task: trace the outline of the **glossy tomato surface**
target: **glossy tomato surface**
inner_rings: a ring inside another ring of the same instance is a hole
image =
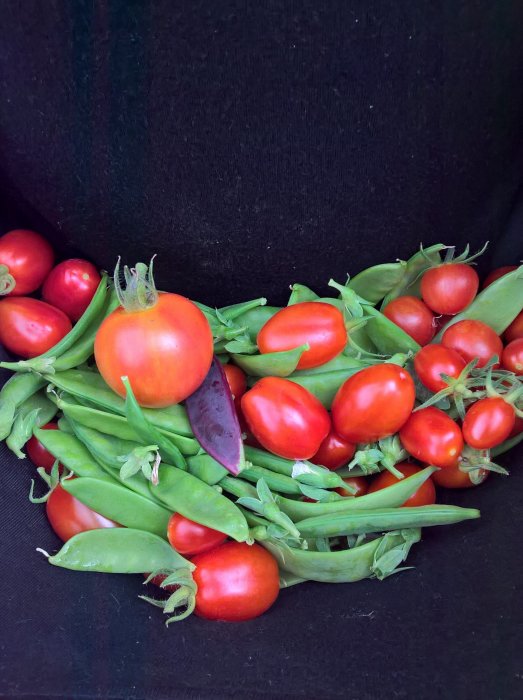
[[[0,238],[0,295],[5,285],[4,273],[11,275],[14,279],[15,284],[14,289],[10,292],[10,296],[20,296],[32,293],[40,287],[51,270],[54,260],[54,254],[51,245],[38,233],[28,230],[19,229],[8,232]],[[2,266],[7,267],[6,271]]]
[[[403,503],[402,507],[409,507],[431,505],[435,503],[436,499],[436,494],[434,485],[430,477],[420,486],[418,490]],[[385,470],[373,478],[367,493],[373,493],[395,484],[401,480],[389,471]],[[407,478],[422,471],[422,469],[405,461],[394,466]]]
[[[439,314],[454,315],[465,309],[472,301],[477,293],[479,285],[479,277],[472,266],[462,263],[447,263],[430,269],[425,272],[421,281],[421,293],[424,301],[430,309]]]
[[[467,363],[475,358],[479,358],[478,367],[482,367],[495,355],[500,359],[503,348],[502,342],[498,335],[486,324],[477,320],[462,320],[448,327],[443,334],[441,342],[444,346],[453,349],[463,357]],[[499,363],[494,366],[499,366]]]
[[[60,309],[73,321],[77,321],[82,315],[93,298],[101,279],[97,269],[92,263],[82,259],[70,259],[60,263],[51,270],[43,285],[42,294],[43,300]]]
[[[51,471],[56,459],[41,443],[37,438],[33,435],[27,443],[26,448],[27,455],[30,460],[36,467],[40,467],[49,472]],[[57,423],[52,422],[42,426],[42,429],[49,430],[58,430],[58,426]]]
[[[386,306],[382,312],[386,317],[400,327],[420,345],[423,346],[430,342],[436,331],[436,326],[433,313],[423,301],[413,296],[400,296],[393,300]]]
[[[452,489],[455,488],[461,489],[466,488],[471,488],[480,484],[486,479],[489,473],[488,470],[482,469],[475,470],[476,477],[474,481],[471,480],[470,473],[462,471],[459,467],[452,467],[454,468],[442,469],[434,473],[432,476],[433,481],[439,486]]]
[[[235,404],[235,405],[239,405],[241,399],[247,388],[245,373],[240,368],[235,365],[229,363],[222,366],[227,379]]]
[[[315,464],[324,466],[331,470],[335,470],[344,466],[351,460],[354,455],[356,447],[353,443],[349,442],[338,435],[331,429],[328,435],[322,442],[318,451],[309,460]]]
[[[9,296],[0,300],[0,343],[9,351],[25,359],[33,358],[47,351],[62,339],[72,328],[71,320],[61,311],[44,302],[28,297],[17,297]]]
[[[407,452],[415,458],[425,463],[443,468],[456,467],[464,445],[463,437],[459,426],[443,411],[434,407],[429,407],[414,412],[400,431],[400,439]]]
[[[186,518],[178,513],[176,513],[171,516],[168,523],[167,536],[170,544],[176,551],[185,556],[192,556],[209,550],[225,542],[226,538],[225,534],[195,522]]]
[[[523,310],[516,317],[512,323],[508,326],[503,335],[505,342],[509,343],[519,338],[523,338]]]
[[[488,397],[475,402],[468,410],[463,421],[462,431],[465,442],[470,446],[479,450],[490,449],[500,444],[509,437],[515,423],[515,415],[514,408],[501,397]]]
[[[453,378],[457,378],[465,367],[467,363],[462,356],[454,350],[443,345],[435,343],[424,347],[414,356],[414,366],[416,373],[423,385],[431,391],[435,393],[447,387],[447,383],[442,379],[441,375],[443,374]]]
[[[517,269],[517,266],[509,265],[511,266],[503,266],[494,270],[489,273],[483,282],[482,287],[484,289],[498,279],[513,271]]]
[[[102,528],[119,527],[117,523],[95,512],[82,503],[58,485],[53,491],[46,503],[46,514],[53,531],[61,540],[66,541],[75,535],[85,531]]]
[[[523,375],[523,338],[519,338],[509,343],[504,349],[502,353],[501,363],[503,368],[512,372],[519,376]]]
[[[369,479],[362,477],[343,477],[343,481],[350,487],[356,491],[351,493],[344,489],[340,487],[336,488],[335,491],[344,497],[354,496],[355,497],[359,497],[364,495],[368,492],[369,484]]]

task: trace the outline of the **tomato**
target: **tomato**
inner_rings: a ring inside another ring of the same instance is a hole
[[[347,491],[340,487],[335,489],[337,493],[344,497],[355,496],[353,497],[358,497],[362,496],[366,494],[368,490],[369,481],[364,477],[344,477],[343,480],[346,484],[354,488],[356,493],[351,494]]]
[[[479,358],[478,367],[482,367],[495,355],[501,357],[503,346],[500,338],[489,326],[482,322],[477,320],[462,320],[449,327],[443,334],[441,342],[445,347],[453,349],[457,352],[465,359],[467,363],[475,358]],[[494,366],[499,366],[499,363]]]
[[[49,243],[38,233],[28,230],[19,229],[8,232],[0,238],[0,295],[14,283],[14,287],[8,293],[12,296],[22,296],[36,291],[42,284],[52,268],[54,260],[53,250]]]
[[[507,343],[509,343],[516,339],[523,338],[523,311],[518,314],[514,320],[507,328],[504,333],[504,338]]]
[[[436,498],[436,494],[434,484],[430,478],[420,486],[418,490],[403,503],[402,507],[411,507],[429,505],[435,504]],[[401,481],[390,472],[386,470],[374,477],[368,490],[368,493],[373,493],[395,484]],[[394,465],[405,477],[409,477],[422,471],[420,468],[407,462]]]
[[[479,469],[478,480],[474,483],[470,477],[469,472],[464,472],[458,466],[450,468],[442,469],[434,473],[432,476],[433,481],[439,486],[446,488],[470,488],[483,482],[487,477],[489,473],[487,469]]]
[[[479,399],[468,409],[463,421],[462,430],[465,441],[469,446],[479,450],[490,449],[501,443],[508,438],[514,426],[515,420],[515,414],[513,406],[500,397]]]
[[[503,368],[512,372],[519,376],[523,375],[523,338],[519,338],[509,343],[502,352],[501,361]]]
[[[46,514],[51,526],[55,533],[61,540],[66,541],[75,535],[85,531],[102,528],[121,527],[117,523],[95,512],[82,503],[58,485],[52,492],[46,503]]]
[[[455,351],[440,344],[432,344],[424,347],[414,356],[414,368],[422,384],[431,391],[436,393],[448,386],[441,377],[442,373],[453,378],[457,378],[465,367],[466,363],[462,356]]]
[[[233,398],[236,409],[238,413],[241,405],[241,398],[246,391],[247,387],[245,374],[238,366],[231,364],[225,364],[223,367]]]
[[[520,417],[516,415],[515,420],[515,422],[512,430],[509,436],[509,439],[514,437],[518,435],[522,432],[523,432],[523,418]]]
[[[434,317],[434,321],[436,330],[436,333],[446,326],[453,317],[452,315],[438,315]]]
[[[423,346],[430,342],[436,331],[436,326],[433,314],[423,301],[413,296],[400,296],[389,303],[384,309],[382,313],[388,318],[401,328],[420,345]]]
[[[227,621],[243,621],[259,616],[272,606],[279,594],[279,574],[277,562],[269,552],[257,544],[249,545],[245,543],[228,542],[207,552],[195,556],[192,560],[196,567],[193,575],[197,588],[195,613],[201,617],[208,619]]]
[[[345,381],[335,396],[331,411],[335,431],[343,438],[354,443],[368,443],[396,433],[409,417],[414,406],[415,394],[414,382],[406,370],[394,364],[385,363],[372,366],[361,370]]]
[[[27,443],[26,446],[27,455],[30,460],[36,467],[41,467],[50,473],[56,459],[41,443],[37,438],[33,435]],[[58,430],[58,427],[57,423],[52,422],[42,426],[42,429],[51,430]],[[60,472],[62,469],[61,464],[60,466]]]
[[[45,301],[63,311],[73,322],[78,320],[84,312],[92,299],[101,279],[96,267],[88,261],[80,259],[69,259],[58,264],[50,273],[45,281],[42,291],[42,296]]]
[[[355,445],[338,436],[332,429],[322,442],[317,452],[309,460],[315,464],[324,466],[331,470],[336,470],[347,464],[352,458],[355,452]]]
[[[425,463],[444,468],[457,466],[464,444],[460,427],[443,411],[434,407],[429,407],[414,412],[400,431],[400,440],[409,454]]]
[[[215,547],[225,542],[226,538],[225,534],[195,522],[186,518],[178,513],[174,513],[168,521],[167,537],[171,545],[176,551],[185,556],[190,556],[204,552]]]
[[[120,307],[110,314],[102,323],[96,336],[94,349],[97,366],[103,378],[116,393],[125,397],[125,390],[121,380],[122,375],[128,377],[138,403],[145,407],[159,408],[178,403],[194,392],[201,384],[209,370],[213,355],[213,337],[208,323],[202,312],[191,301],[177,294],[160,293],[156,303],[151,307],[136,311],[128,311]]]
[[[290,350],[308,343],[310,349],[303,353],[297,366],[297,370],[317,367],[331,360],[341,353],[345,347],[348,339],[343,313],[333,305],[321,302],[302,302],[283,308],[268,320],[258,333],[257,343],[261,353],[266,353]]]
[[[251,432],[263,447],[277,455],[290,459],[308,459],[314,455],[329,432],[331,425],[329,414],[317,398],[304,388],[286,379],[275,377],[266,377],[259,380],[241,399],[241,409]]]
[[[72,328],[71,322],[63,312],[42,301],[27,297],[9,297],[0,300],[0,342],[11,352],[25,359],[36,357],[50,349],[64,337]]]
[[[517,269],[517,266],[509,265],[511,266],[503,266],[494,270],[489,273],[483,282],[482,287],[484,289],[498,279],[511,272]]]
[[[421,281],[421,295],[428,307],[439,314],[455,315],[467,307],[475,297],[479,286],[479,278],[477,272],[469,265],[462,263],[447,263],[429,269],[423,275]]]

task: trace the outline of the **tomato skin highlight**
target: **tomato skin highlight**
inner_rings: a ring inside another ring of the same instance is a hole
[[[178,403],[194,392],[203,381],[209,370],[213,355],[213,337],[208,323],[202,312],[189,300],[179,295],[160,292],[156,305],[145,310],[129,312],[120,307],[110,314],[102,323],[96,336],[94,349],[96,362],[101,375],[110,387],[121,396],[125,398],[125,390],[121,380],[121,376],[127,376],[139,404],[146,407],[159,408]]]
[[[356,446],[342,438],[331,429],[328,435],[322,442],[318,450],[309,460],[315,464],[321,465],[333,471],[342,467],[348,463],[354,455]]]
[[[52,269],[44,283],[42,291],[42,298],[48,303],[63,311],[73,322],[79,320],[91,301],[101,280],[100,274],[94,265],[86,260],[78,259],[70,259],[60,263]]]
[[[171,545],[176,551],[185,556],[192,556],[209,550],[225,542],[227,538],[225,534],[195,522],[186,518],[178,513],[174,513],[168,521],[167,537]]]
[[[0,237],[0,265],[5,265],[16,282],[14,289],[10,292],[8,296],[22,296],[36,291],[42,284],[52,268],[54,261],[54,253],[50,244],[39,234],[33,231],[22,229],[15,229]]]
[[[481,399],[473,404],[468,410],[463,421],[462,430],[465,442],[470,446],[478,450],[489,449],[498,445],[508,438],[514,426],[515,420],[514,408],[502,398],[494,397]]]
[[[500,359],[503,349],[502,342],[498,335],[487,325],[481,321],[473,320],[462,320],[449,327],[443,334],[441,342],[445,347],[453,349],[457,352],[465,359],[467,363],[475,358],[479,359],[477,367],[483,367],[496,354]],[[499,367],[499,362],[494,367]]]
[[[96,529],[114,527],[120,527],[120,525],[92,510],[75,498],[57,484],[46,503],[46,515],[53,530],[60,539],[65,542],[75,535],[85,531]]]
[[[506,343],[509,343],[515,340],[523,337],[523,311],[521,311],[511,324],[508,326],[503,335]]]
[[[481,483],[487,478],[489,471],[484,469],[479,469],[481,480],[477,483],[472,482],[468,473],[461,470],[457,467],[442,469],[434,473],[431,477],[436,484],[444,488],[459,488],[457,489],[470,488],[478,485]]]
[[[301,357],[297,366],[298,370],[317,367],[333,359],[342,352],[346,345],[348,339],[343,314],[335,306],[322,302],[301,302],[282,309],[269,319],[260,330],[257,337],[257,343],[261,353],[266,353],[290,350],[308,343],[310,347]]]
[[[197,587],[195,614],[206,619],[234,622],[252,619],[262,614],[272,606],[279,594],[279,575],[277,563],[273,556],[258,544],[250,545],[245,543],[229,542],[195,557],[191,560],[196,566],[193,577]]]
[[[400,296],[390,302],[384,309],[382,313],[393,322],[402,329],[420,345],[423,346],[430,342],[434,336],[436,331],[436,326],[433,314],[424,302],[413,296]]]
[[[242,397],[241,408],[249,429],[262,446],[276,455],[290,459],[308,459],[314,455],[329,432],[331,425],[329,414],[319,400],[303,387],[289,380],[277,377],[266,377],[261,379]]]
[[[459,427],[444,411],[434,407],[429,407],[414,412],[399,432],[401,442],[409,454],[422,462],[439,467],[443,469],[457,466],[464,444],[463,436]]]
[[[477,293],[479,285],[479,276],[472,266],[463,263],[446,263],[428,270],[424,274],[421,281],[421,296],[428,307],[438,314],[455,315],[465,309],[473,300]]]
[[[430,478],[424,482],[416,492],[406,500],[401,507],[413,507],[418,506],[431,505],[436,502],[436,493],[434,485]],[[367,493],[373,493],[387,487],[397,483],[401,480],[388,471],[384,471],[373,478]],[[409,477],[423,470],[422,469],[407,462],[395,464],[395,468],[399,470],[405,477]]]
[[[502,367],[514,373],[519,376],[523,376],[523,338],[519,338],[509,343],[504,349],[502,353],[501,360]]]
[[[406,370],[396,365],[383,363],[361,370],[345,381],[338,391],[333,402],[331,411],[335,431],[345,439],[356,444],[371,442],[396,433],[408,419],[414,406],[415,396],[415,388],[413,380]]]
[[[503,266],[491,271],[484,280],[482,285],[482,289],[484,289],[498,279],[513,271],[517,269],[517,266],[510,265],[508,266]]]
[[[368,491],[369,485],[369,480],[364,477],[343,477],[343,481],[348,485],[356,489],[355,493],[351,494],[340,486],[334,490],[343,497],[347,497],[351,496],[358,497],[365,495]]]
[[[33,358],[47,351],[62,339],[73,328],[69,319],[62,311],[44,302],[28,297],[13,297],[9,296],[0,300],[0,342],[11,352],[25,359]]]
[[[447,387],[447,385],[440,375],[443,374],[456,379],[467,364],[462,356],[457,352],[440,344],[431,344],[421,348],[414,358],[414,366],[416,373],[423,385],[431,391],[435,393]]]
[[[50,473],[56,459],[40,442],[37,438],[33,435],[27,443],[26,448],[27,455],[34,466],[42,468]],[[50,430],[59,430],[57,423],[52,422],[42,426],[41,429]],[[60,471],[62,471],[62,465],[59,465]]]

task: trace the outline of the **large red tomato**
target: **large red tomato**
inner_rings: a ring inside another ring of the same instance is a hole
[[[101,279],[97,269],[92,263],[81,259],[69,259],[58,264],[50,273],[45,281],[42,291],[42,296],[45,301],[61,310],[73,321],[77,321],[82,315],[93,298]]]
[[[453,378],[457,378],[465,367],[466,363],[462,356],[456,351],[439,344],[431,344],[424,347],[414,356],[414,368],[422,384],[432,392],[437,392],[447,387],[446,383],[441,376],[443,374]]]
[[[424,302],[413,296],[400,296],[390,302],[383,310],[383,314],[403,330],[416,341],[419,345],[423,346],[430,342],[436,331],[436,326],[433,314]]]
[[[433,482],[429,478],[419,487],[417,491],[404,502],[402,507],[411,507],[429,505],[435,504],[436,498],[436,494]],[[373,478],[367,493],[373,493],[395,484],[401,480],[389,471],[385,470]],[[420,468],[407,462],[394,465],[403,475],[406,478],[420,472]]]
[[[61,311],[44,302],[28,297],[18,297],[10,296],[0,300],[0,343],[11,352],[26,359],[35,357],[49,350],[65,336],[72,328],[69,318]]]
[[[475,297],[479,286],[479,276],[472,266],[463,263],[446,263],[430,269],[425,272],[421,281],[421,290],[422,298],[429,308],[439,314],[455,315],[467,307]]]
[[[503,347],[501,340],[497,334],[489,326],[482,322],[477,320],[462,320],[448,327],[443,334],[441,341],[443,345],[456,351],[465,359],[467,363],[475,358],[479,358],[478,367],[483,367],[495,354],[499,359],[502,353]],[[494,366],[498,367],[499,363]]]
[[[510,435],[515,423],[515,412],[513,406],[500,397],[488,397],[475,402],[467,411],[462,426],[462,432],[466,443],[473,448],[480,450],[490,449],[504,442]]]
[[[523,338],[523,311],[521,311],[507,328],[504,333],[505,342],[509,343],[516,339]]]
[[[99,528],[120,527],[117,523],[93,511],[58,485],[54,489],[46,503],[46,513],[51,526],[58,537],[65,541],[82,532]]]
[[[425,463],[443,468],[447,468],[457,466],[464,444],[462,433],[458,425],[443,411],[434,407],[429,407],[414,412],[400,431],[400,439],[405,449],[415,458]]]
[[[35,232],[28,230],[19,229],[8,232],[0,238],[0,294],[8,293],[13,296],[22,296],[36,291],[41,285],[53,266],[54,254],[51,246],[42,236]]]
[[[504,349],[502,355],[502,364],[503,368],[512,372],[519,376],[523,375],[523,338],[519,338],[509,343]]]
[[[168,523],[167,536],[170,544],[176,551],[185,556],[191,556],[202,553],[219,545],[226,541],[227,536],[223,533],[205,526],[186,518],[178,513],[176,513],[171,516]]]
[[[324,466],[331,470],[336,470],[347,464],[353,457],[356,449],[354,444],[347,441],[339,436],[332,430],[322,442],[317,452],[309,460],[315,464]]]

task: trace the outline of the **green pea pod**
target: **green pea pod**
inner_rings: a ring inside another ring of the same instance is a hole
[[[354,370],[358,371],[374,363],[373,361],[364,360],[340,354],[332,360],[320,366],[301,370],[296,370],[289,378],[321,375],[325,373]]]
[[[226,492],[239,498],[246,497],[257,498],[258,494],[256,488],[239,477],[234,477],[227,475],[219,482],[219,486]]]
[[[257,336],[259,331],[272,316],[282,308],[280,307],[264,306],[251,309],[235,319],[237,325],[246,328],[246,332],[252,341],[256,341]]]
[[[418,252],[407,261],[403,276],[397,285],[388,292],[383,301],[383,308],[392,300],[400,296],[407,295],[421,297],[420,288],[422,274],[431,267],[438,265],[441,261],[440,253],[448,247],[443,244],[436,244],[428,248]]]
[[[114,481],[113,477],[97,463],[88,450],[76,436],[65,433],[60,430],[49,430],[37,429],[33,432],[41,444],[57,459],[63,464],[65,468],[73,472],[76,476],[87,477],[109,481]]]
[[[281,377],[287,377],[296,370],[297,365],[303,353],[310,347],[306,344],[291,350],[255,355],[250,355],[232,354],[231,357],[236,364],[245,371],[248,375],[260,377],[274,376]]]
[[[253,300],[232,305],[219,309],[219,314],[228,321],[232,321],[242,317],[253,309],[257,309],[266,306],[267,300],[266,298],[258,298]],[[241,326],[243,324],[237,324]]]
[[[401,352],[407,353],[408,352],[417,353],[420,349],[420,345],[399,327],[391,321],[379,311],[373,307],[368,305],[364,305],[364,312],[372,318],[367,320],[365,327],[369,337],[379,352],[384,354],[391,355]]]
[[[350,369],[327,372],[319,374],[294,373],[287,378],[305,388],[317,398],[322,403],[325,408],[330,409],[335,396],[342,384],[351,376],[362,369],[362,367],[354,367]]]
[[[65,416],[63,416],[59,418],[57,422],[59,430],[60,430],[68,434],[74,435],[74,432],[69,422]]]
[[[30,373],[16,374],[8,379],[0,391],[0,440],[5,440],[10,433],[14,422],[17,409],[28,399],[41,389],[46,383],[45,379],[37,375]]]
[[[313,290],[308,287],[304,285],[298,284],[293,284],[291,287],[291,294],[287,305],[290,306],[298,303],[314,301],[318,300],[319,296]]]
[[[33,430],[47,424],[56,414],[58,409],[47,397],[46,393],[41,390],[31,396],[22,403],[17,410],[11,431],[6,440],[7,447],[20,458],[24,458],[25,454],[22,450],[25,445],[33,434]]]
[[[202,454],[188,457],[187,461],[189,473],[212,486],[220,482],[229,472],[227,469],[217,462],[214,458],[207,454]]]
[[[248,538],[248,525],[239,508],[231,501],[220,493],[216,489],[201,481],[190,473],[162,464],[159,471],[159,482],[157,486],[150,485],[151,492],[174,512],[178,512],[187,518],[201,524],[224,533],[236,540],[242,542]]]
[[[105,481],[91,478],[79,478],[75,479],[67,479],[62,482],[62,487],[81,502],[99,514],[116,522],[123,526],[152,533],[164,538],[166,537],[168,523],[171,513],[162,506],[135,493],[122,486]]]
[[[259,479],[264,479],[271,490],[287,494],[302,495],[300,488],[299,482],[289,477],[259,466],[253,465],[241,471],[242,478],[254,483],[257,483]]]

